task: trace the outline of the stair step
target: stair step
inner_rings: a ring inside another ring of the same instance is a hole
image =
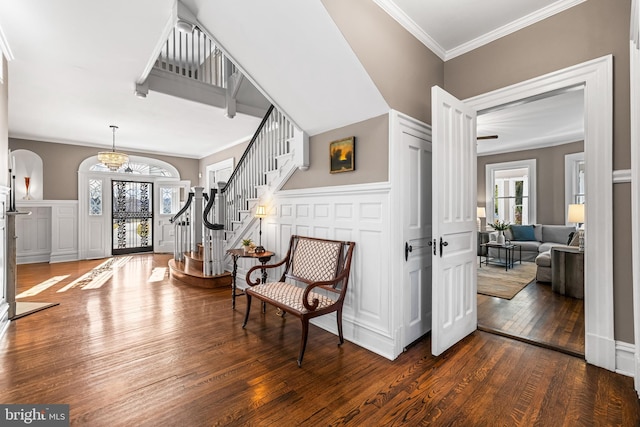
[[[230,287],[232,283],[232,276],[230,272],[225,272],[222,274],[214,276],[205,276],[202,271],[188,268],[185,263],[170,259],[168,263],[171,277],[189,285],[198,287],[211,289],[225,287]]]
[[[201,246],[198,253],[193,252],[189,252],[185,253],[185,270],[190,271],[190,270],[203,271],[203,266],[204,259]]]

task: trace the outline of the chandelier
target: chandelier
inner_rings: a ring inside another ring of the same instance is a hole
[[[127,154],[121,153],[115,151],[115,133],[119,126],[110,125],[113,135],[113,140],[112,151],[104,151],[98,153],[98,160],[112,171],[117,171],[123,164],[128,162],[129,158]]]

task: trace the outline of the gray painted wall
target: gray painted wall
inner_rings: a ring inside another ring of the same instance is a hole
[[[445,63],[445,89],[460,99],[467,98],[609,54],[613,54],[614,66],[613,169],[630,169],[630,114],[629,49],[630,0],[590,0]],[[614,285],[615,339],[630,343],[634,343],[633,324],[631,246],[629,234],[631,229],[630,184],[615,184],[613,197],[614,231]]]
[[[536,197],[537,203],[536,222],[543,224],[565,224],[565,196],[564,155],[584,151],[584,143],[580,141],[567,144],[539,149],[527,150],[478,157],[477,168],[478,179],[477,184],[478,206],[483,206],[486,202],[486,188],[485,184],[487,164],[506,162],[530,159],[536,159]]]
[[[97,154],[100,148],[65,144],[9,138],[9,150],[22,149],[29,150],[39,155],[43,161],[43,177],[44,181],[43,192],[43,198],[47,200],[78,200],[78,169],[82,161],[89,157]],[[156,158],[168,162],[177,168],[180,173],[182,179],[190,179],[193,185],[198,182],[198,160],[185,158],[128,151],[127,154],[137,155]]]
[[[296,170],[282,189],[292,189],[359,184],[374,182],[388,181],[388,151],[389,131],[388,114],[310,137],[309,143],[310,155],[310,165],[307,171]],[[355,135],[355,171],[330,174],[329,149],[330,142],[345,138]]]

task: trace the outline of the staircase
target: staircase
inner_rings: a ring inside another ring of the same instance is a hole
[[[241,240],[248,237],[256,240],[258,221],[254,214],[258,205],[264,205],[269,213],[269,203],[274,193],[280,189],[297,168],[308,168],[308,137],[300,131],[280,112],[271,106],[259,126],[232,174],[228,182],[220,182],[208,195],[203,193],[203,187],[194,188],[184,206],[171,220],[175,228],[175,242],[174,257],[169,263],[171,277],[190,285],[209,288],[231,285],[231,259],[225,251],[239,246]]]

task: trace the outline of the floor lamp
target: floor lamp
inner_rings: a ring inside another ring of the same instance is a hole
[[[255,253],[261,253],[265,252],[265,250],[261,243],[262,227],[262,219],[266,217],[266,209],[264,205],[259,205],[256,209],[255,217],[259,218],[259,244],[255,249]]]

